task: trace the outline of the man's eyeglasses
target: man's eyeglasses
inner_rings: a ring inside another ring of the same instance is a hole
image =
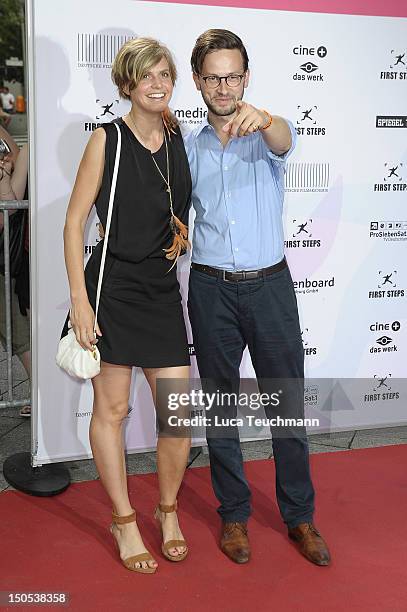
[[[204,76],[200,75],[202,79],[205,83],[206,87],[213,89],[219,86],[224,79],[226,83],[229,87],[235,87],[239,86],[241,82],[245,75],[243,74],[231,74],[223,77],[215,75]]]

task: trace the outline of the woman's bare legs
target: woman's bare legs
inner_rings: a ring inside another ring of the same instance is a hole
[[[190,437],[159,437],[157,444],[157,465],[160,495],[160,504],[171,505],[175,503],[178,491],[182,481],[187,463],[190,447]],[[156,388],[157,379],[177,379],[174,383],[176,388],[180,393],[188,392],[189,369],[188,365],[179,367],[157,368],[145,368],[144,372],[152,392],[155,405],[158,411]],[[161,512],[161,522],[163,530],[164,542],[174,539],[184,539],[179,526],[176,512],[166,514]],[[176,556],[185,551],[185,547],[169,548],[169,554]],[[171,392],[175,390],[172,384]]]
[[[91,419],[89,436],[94,459],[102,483],[112,502],[114,512],[122,517],[131,514],[132,510],[128,495],[126,470],[123,437],[123,423],[128,413],[128,403],[131,379],[131,367],[116,365],[101,362],[101,370],[99,375],[92,379],[94,394],[93,414]],[[113,530],[119,546],[121,559],[124,559],[147,551],[144,545],[136,522],[113,526]],[[158,563],[151,561],[135,563],[135,567],[156,567]]]

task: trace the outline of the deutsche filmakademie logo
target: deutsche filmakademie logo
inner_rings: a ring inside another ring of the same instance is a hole
[[[298,135],[303,136],[324,136],[326,133],[326,128],[320,125],[318,107],[314,105],[312,106],[305,106],[297,105],[297,111],[296,130]]]
[[[124,35],[106,34],[77,33],[77,66],[89,68],[111,68],[115,57],[122,45],[133,37]]]
[[[391,49],[389,56],[389,61],[387,70],[380,71],[380,80],[402,80],[407,81],[407,51],[399,49]]]
[[[327,192],[329,189],[330,173],[330,164],[325,162],[293,162],[287,164],[285,175],[285,190],[289,192]]]

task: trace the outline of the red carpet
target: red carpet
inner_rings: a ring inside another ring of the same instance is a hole
[[[311,455],[313,477],[317,492],[316,524],[329,542],[333,559],[331,567],[316,567],[301,557],[287,537],[276,506],[274,492],[274,467],[272,461],[253,461],[246,464],[247,474],[252,486],[254,513],[249,525],[253,555],[250,564],[239,566],[227,560],[217,548],[218,522],[208,468],[189,469],[179,498],[181,523],[190,548],[188,560],[174,565],[160,557],[158,530],[151,516],[157,497],[156,475],[130,476],[132,504],[138,509],[139,523],[147,545],[161,564],[155,575],[141,575],[130,572],[119,564],[113,540],[107,529],[110,518],[110,507],[99,482],[74,483],[64,494],[54,498],[34,498],[13,491],[0,494],[0,522],[1,549],[0,590],[70,592],[70,609],[77,611],[105,610],[109,612],[120,610],[173,611],[206,611],[275,610],[284,612],[333,611],[407,611],[407,444],[369,449]]]

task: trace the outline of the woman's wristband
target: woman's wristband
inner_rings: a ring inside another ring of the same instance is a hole
[[[264,126],[260,127],[260,130],[265,130],[270,127],[271,124],[273,120],[271,114],[267,112],[267,111],[263,109],[262,112],[265,113],[268,119],[267,123]]]

